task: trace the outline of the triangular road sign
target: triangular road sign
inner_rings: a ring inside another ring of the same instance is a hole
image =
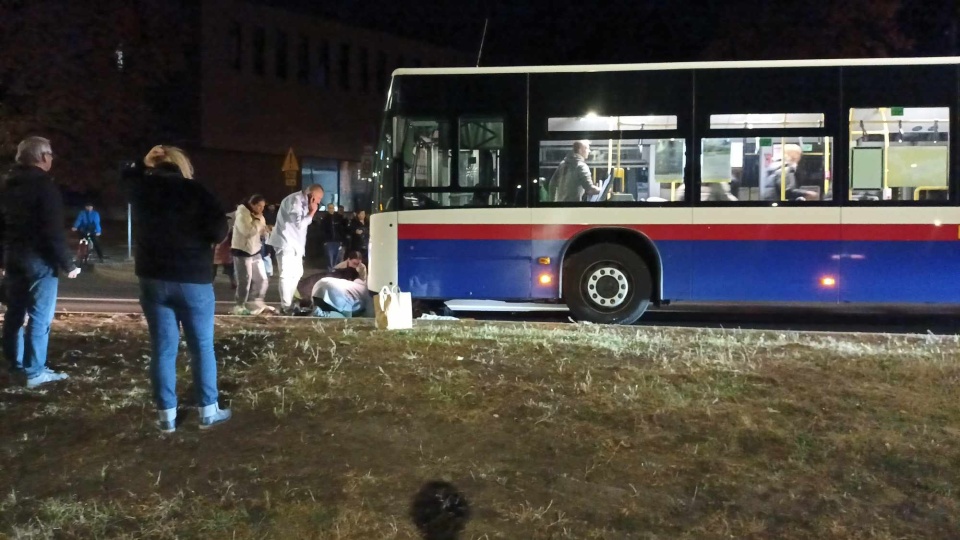
[[[300,168],[296,157],[292,148],[290,148],[287,154],[281,170],[284,172],[299,172]]]

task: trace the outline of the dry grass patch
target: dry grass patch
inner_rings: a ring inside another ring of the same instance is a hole
[[[410,498],[423,481],[439,478],[451,480],[467,494],[475,509],[466,538],[877,538],[948,537],[960,530],[958,502],[960,411],[956,402],[960,345],[956,337],[849,335],[528,324],[432,323],[404,332],[375,332],[369,321],[219,319],[217,341],[222,397],[237,412],[234,421],[200,434],[194,414],[172,437],[155,433],[146,368],[150,352],[144,324],[136,317],[60,319],[54,326],[50,358],[74,376],[68,384],[38,393],[4,386],[0,394],[0,478],[0,532],[11,537],[110,538],[415,538],[406,515]],[[183,361],[180,395],[188,406],[190,378]]]

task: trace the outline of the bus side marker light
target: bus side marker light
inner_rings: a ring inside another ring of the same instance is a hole
[[[548,265],[551,263],[551,259],[548,257],[542,257],[538,259],[538,263],[541,265]]]
[[[821,278],[820,282],[822,286],[827,287],[834,287],[836,284],[836,279],[832,277],[828,276],[826,276]]]
[[[548,285],[552,283],[552,276],[549,274],[544,273],[539,276],[539,283],[542,285]]]

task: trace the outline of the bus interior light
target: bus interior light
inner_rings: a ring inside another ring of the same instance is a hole
[[[539,276],[539,283],[542,285],[548,285],[552,283],[552,277],[549,273],[544,273]]]
[[[830,276],[825,276],[821,278],[820,282],[822,286],[827,287],[832,287],[836,286],[836,279]]]
[[[541,265],[549,265],[551,262],[551,258],[549,257],[540,257],[537,262]]]

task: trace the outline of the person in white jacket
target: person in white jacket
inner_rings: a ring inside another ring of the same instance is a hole
[[[268,287],[268,282],[261,254],[263,245],[262,238],[268,230],[263,213],[266,202],[262,195],[253,195],[247,202],[237,207],[234,221],[231,248],[237,280],[236,303],[233,313],[240,315],[252,314],[256,315],[270,309],[264,301]]]
[[[279,285],[282,313],[286,315],[296,314],[299,310],[293,304],[294,293],[303,274],[303,257],[305,253],[307,230],[323,198],[324,191],[321,185],[314,184],[301,191],[289,195],[283,199],[278,210],[276,224],[267,242],[275,248],[279,270]]]

